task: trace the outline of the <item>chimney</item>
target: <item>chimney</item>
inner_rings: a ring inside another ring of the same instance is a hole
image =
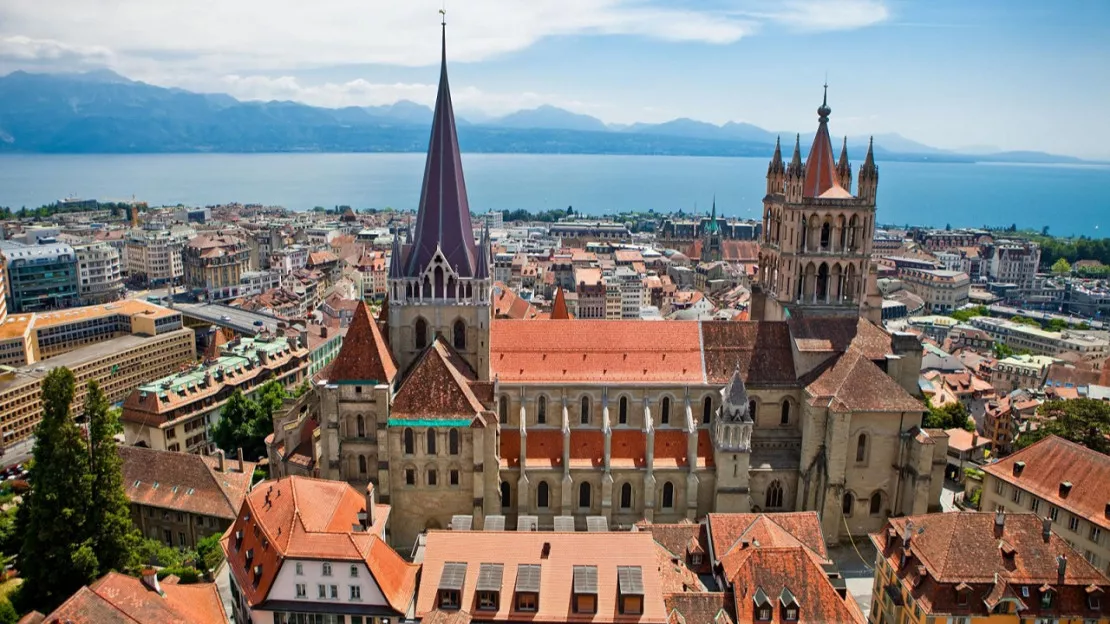
[[[1062,580],[1065,576],[1067,568],[1067,556],[1062,554],[1057,556],[1058,572],[1058,577]]]
[[[221,449],[217,449],[216,454],[218,461],[218,472],[225,472],[226,467],[225,462],[225,452]]]
[[[996,512],[995,519],[995,532],[996,536],[1001,536],[1004,530],[1005,520],[1005,515],[1004,510],[1000,509]]]
[[[374,513],[376,505],[376,492],[373,483],[369,483],[366,487],[364,494],[365,500],[365,514],[366,512],[365,524],[366,528],[373,526],[375,520]]]
[[[549,558],[551,550],[551,542],[544,542],[542,546],[541,555],[541,559],[545,559]]]
[[[909,544],[912,534],[913,525],[912,521],[907,521],[904,527],[903,531],[902,540],[902,544],[903,548],[907,548]]]
[[[142,571],[142,583],[150,590],[162,595],[162,591],[159,584],[156,570],[152,567],[147,566]]]
[[[326,326],[321,326],[320,331],[320,338],[325,339],[328,337],[328,330]]]
[[[1072,488],[1072,483],[1069,481],[1065,481],[1060,483],[1059,489],[1059,493],[1062,498],[1066,498],[1070,492]]]
[[[245,466],[244,465],[243,450],[240,446],[237,450],[238,464],[238,471],[243,474]]]
[[[1042,520],[1042,537],[1045,543],[1047,543],[1050,541],[1051,533],[1051,528],[1052,522],[1051,518],[1046,516]]]
[[[1025,467],[1025,461],[1016,461],[1013,466],[1013,476],[1020,477]]]
[[[1104,515],[1108,518],[1110,518],[1110,502],[1107,502],[1105,506],[1104,513]]]

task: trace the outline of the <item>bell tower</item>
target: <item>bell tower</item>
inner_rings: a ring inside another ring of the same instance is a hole
[[[751,414],[748,394],[738,367],[721,392],[722,400],[714,419],[711,432],[717,476],[716,483],[715,510],[719,512],[749,512],[751,508],[749,489],[749,475],[752,429],[754,424]]]
[[[410,241],[402,244],[398,237],[394,239],[388,284],[390,346],[403,372],[439,335],[469,363],[479,378],[485,380],[489,377],[489,338],[491,317],[490,243],[487,229],[483,231],[481,242],[476,245],[467,196],[447,72],[445,23],[443,24],[439,85],[415,229]]]

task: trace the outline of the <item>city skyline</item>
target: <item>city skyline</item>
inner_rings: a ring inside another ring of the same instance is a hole
[[[484,0],[446,8],[453,89],[459,115],[476,120],[548,104],[615,123],[660,122],[686,117],[717,123],[745,121],[776,132],[810,129],[827,75],[834,133],[854,136],[896,132],[908,138],[942,148],[1030,149],[1097,159],[1110,158],[1098,104],[1110,97],[1110,87],[1090,79],[1107,58],[1107,44],[1098,38],[1098,26],[1110,15],[1110,7],[1082,2],[1057,11],[1030,2],[920,5],[896,1],[858,0],[836,3],[803,1],[774,4],[716,0],[706,3],[615,0],[517,3]],[[370,6],[351,0],[336,0],[321,10],[282,2],[197,5],[173,2],[142,8],[128,1],[109,7],[65,1],[45,5],[27,0],[16,0],[0,6],[0,71],[68,71],[106,68],[152,84],[228,94],[241,99],[292,100],[320,106],[377,105],[405,99],[431,105],[434,97],[439,38],[436,12],[442,4],[428,0],[396,6]]]

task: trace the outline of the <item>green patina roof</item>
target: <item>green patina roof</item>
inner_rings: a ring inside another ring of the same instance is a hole
[[[259,367],[261,363],[258,353],[262,352],[274,357],[290,346],[286,337],[277,337],[265,339],[242,337],[235,346],[223,348],[220,357],[211,362],[200,364],[185,371],[143,384],[138,388],[140,392],[164,394],[181,391],[198,386],[204,380],[205,372],[215,374],[218,370],[246,372],[248,363]]]
[[[387,422],[388,427],[469,427],[471,423],[471,419],[410,419],[390,418]]]

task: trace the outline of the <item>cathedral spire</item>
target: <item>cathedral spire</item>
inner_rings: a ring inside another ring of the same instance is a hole
[[[491,246],[488,220],[484,225],[480,244],[478,250],[477,266],[475,270],[474,277],[478,279],[489,279],[490,275],[490,270],[489,272],[491,253]]]
[[[777,135],[774,153],[768,169],[768,175],[773,173],[782,172],[784,169],[784,164],[782,158],[780,139]]]
[[[558,287],[555,296],[550,317],[551,320],[569,320],[572,318],[569,312],[565,299],[564,290],[560,287]]]
[[[868,149],[863,167],[869,169],[874,169],[875,165],[873,151],[873,136],[869,140],[869,144]]]
[[[405,265],[405,275],[412,277],[421,274],[427,267],[438,250],[444,255],[447,265],[457,271],[461,277],[472,277],[477,269],[477,253],[467,197],[447,72],[445,21],[441,36],[441,61],[439,85],[422,187],[414,240]]]
[[[787,173],[793,175],[801,175],[803,172],[800,151],[800,134],[796,134],[796,141],[791,162],[787,170]]]
[[[839,170],[842,170],[851,167],[848,161],[847,144],[847,137],[845,136],[843,140],[842,149],[837,166]]]
[[[828,128],[828,122],[831,109],[827,103],[827,85],[826,83],[822,104],[817,110],[819,117],[819,126],[812,146],[807,156],[803,192],[803,197],[818,197],[835,187],[840,187],[837,177],[832,146]]]
[[[850,192],[851,189],[852,173],[847,151],[847,138],[845,135],[842,146],[842,150],[837,165],[838,184],[844,189]]]

